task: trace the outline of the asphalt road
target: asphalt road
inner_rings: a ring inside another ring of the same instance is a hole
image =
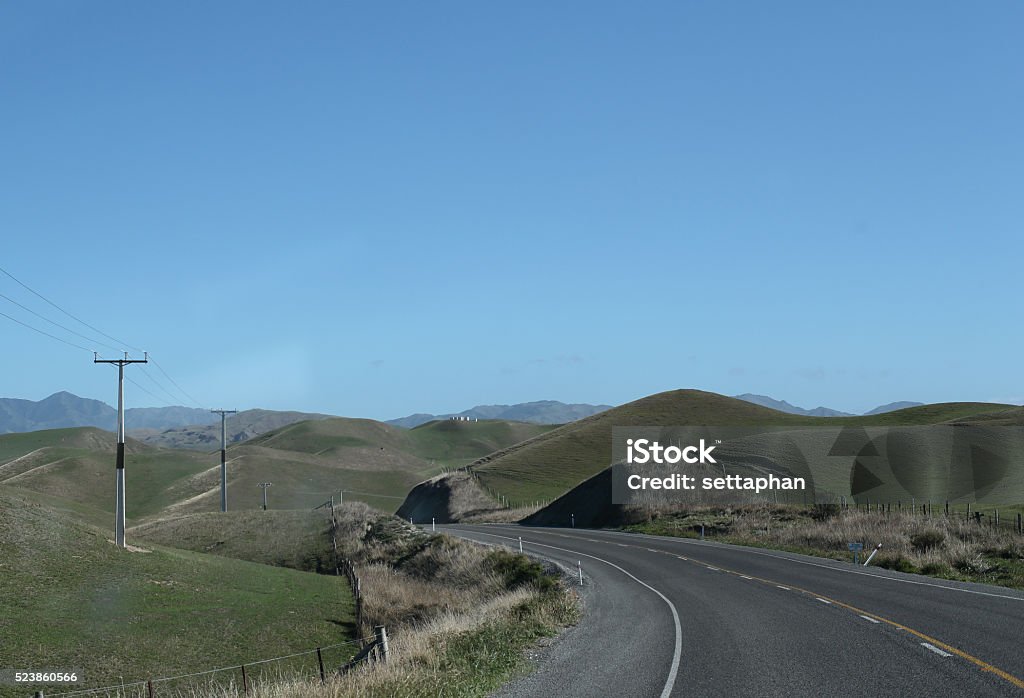
[[[525,552],[554,561],[571,570],[581,561],[585,580],[580,592],[586,609],[581,622],[538,656],[537,671],[508,685],[497,695],[512,698],[540,696],[871,696],[1024,695],[1024,593],[998,587],[944,581],[793,554],[700,541],[583,529],[534,528],[511,525],[456,525],[442,527],[447,534],[517,549],[521,535]]]

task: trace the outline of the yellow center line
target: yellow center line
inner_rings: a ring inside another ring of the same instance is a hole
[[[982,670],[995,674],[998,678],[1009,682],[1020,689],[1024,689],[1024,681],[1008,671],[1003,670],[963,650],[943,642],[924,633],[885,617],[850,605],[838,600],[815,593],[794,585],[783,586],[777,582],[761,577],[749,576],[724,567],[715,567],[691,558],[686,558],[667,551],[655,551],[649,548],[647,550],[653,553],[665,553],[694,564],[737,575],[747,579],[753,579],[787,590],[793,590],[834,604],[864,617],[870,618],[907,632],[911,635],[957,656],[967,660]],[[642,548],[639,546],[619,542],[615,545],[622,548]],[[574,537],[558,533],[551,533],[562,538]],[[594,542],[610,543],[610,540],[595,540]]]
[[[962,658],[977,666],[983,671],[992,673],[1019,688],[1024,688],[1024,680],[986,662],[964,651],[905,625],[838,600],[812,591],[791,585],[783,587],[774,581],[751,575],[752,579],[781,588],[788,588],[824,600],[862,616],[870,618],[907,632],[941,649],[945,650]],[[719,567],[718,570],[741,576],[745,576],[735,570]],[[708,565],[697,560],[679,557],[683,559],[697,564]]]

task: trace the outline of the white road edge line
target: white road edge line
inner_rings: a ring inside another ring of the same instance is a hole
[[[707,569],[715,571],[720,571],[719,568],[718,568],[711,566],[707,566],[706,565]]]
[[[641,580],[623,568],[613,563],[593,555],[546,544],[531,542],[531,545],[549,548],[582,556],[602,562],[618,570],[642,586],[650,590],[663,600],[669,607],[673,617],[675,633],[675,639],[673,657],[669,673],[660,698],[670,698],[677,675],[681,658],[682,642],[681,624],[678,612],[673,603],[663,594],[652,586]],[[510,540],[517,540],[510,537],[479,531],[467,531],[474,533]]]
[[[775,585],[780,589],[789,591],[790,589],[790,588],[785,586],[779,585]]]
[[[922,642],[921,645],[927,649],[941,656],[946,657],[952,657],[953,655],[940,649],[932,644],[926,642]]]
[[[866,615],[859,615],[861,618],[875,624],[879,624],[881,622],[880,621],[876,619]]]
[[[752,578],[748,576],[744,575],[740,575],[741,578],[749,580],[752,580]]]
[[[815,597],[817,600],[821,602],[826,604],[831,605],[832,602],[826,599],[819,597]]]
[[[603,531],[603,533],[615,536],[628,536],[652,538],[668,542],[730,550],[742,553],[749,553],[787,561],[792,563],[812,566],[840,573],[851,574],[866,576],[881,580],[922,586],[926,586],[953,592],[958,592],[1004,599],[1019,602],[1024,602],[1024,598],[1021,597],[949,586],[926,582],[893,577],[852,569],[841,568],[763,551],[753,550],[743,546],[716,543],[709,541],[700,541],[679,537],[660,536],[648,534],[629,533],[614,531]]]

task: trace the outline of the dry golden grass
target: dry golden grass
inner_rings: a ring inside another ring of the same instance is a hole
[[[436,675],[443,670],[441,659],[444,646],[452,638],[480,627],[486,623],[511,620],[515,610],[536,599],[538,591],[521,588],[500,594],[471,608],[442,613],[427,621],[407,626],[403,631],[395,634],[390,643],[391,659],[386,663],[373,663],[340,677],[332,677],[323,685],[317,677],[302,679],[281,677],[250,686],[249,696],[256,698],[375,698],[424,695],[424,675]],[[244,695],[241,685],[231,685],[216,687],[200,687],[178,694],[177,698],[237,698]]]
[[[871,564],[904,571],[1015,586],[1024,586],[1024,538],[1009,528],[995,528],[956,517],[937,516],[927,517],[908,513],[867,511],[851,509],[804,509],[757,505],[729,508],[695,508],[684,513],[656,512],[648,521],[630,527],[643,532],[689,535],[702,523],[706,525],[708,534],[729,542],[792,550],[841,559],[849,559],[848,542],[864,543],[865,554],[881,542],[882,548]]]
[[[430,534],[356,502],[335,509],[339,553],[354,562],[362,590],[364,620],[360,635],[370,636],[374,626],[385,625],[389,636],[389,662],[367,660],[341,675],[330,665],[325,685],[316,675],[301,677],[272,674],[250,682],[248,695],[257,698],[298,698],[452,696],[486,696],[523,663],[523,650],[541,636],[553,634],[560,626],[575,620],[577,598],[525,558],[446,536]],[[222,676],[219,683],[200,685],[174,692],[169,685],[158,691],[160,696],[182,698],[239,698],[245,694],[237,680],[227,684]],[[130,690],[123,695],[144,697],[144,686],[137,694]]]

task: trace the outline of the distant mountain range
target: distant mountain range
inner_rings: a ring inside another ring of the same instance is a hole
[[[39,401],[0,397],[0,433],[24,432],[48,429],[89,426],[116,431],[116,410],[103,402],[61,391]],[[175,406],[158,408],[129,408],[125,410],[126,428],[130,436],[153,445],[183,448],[212,449],[219,445],[219,418],[205,409]],[[549,400],[506,405],[479,405],[459,413],[437,415],[422,413],[388,421],[391,425],[412,428],[431,421],[460,417],[472,419],[502,420],[542,424],[565,424],[611,409],[610,405],[570,404]],[[260,410],[248,410],[227,418],[228,442],[236,443],[298,421],[326,419],[330,414]],[[762,395],[744,394],[735,398],[791,414],[811,416],[850,416],[846,413],[825,407],[806,409]],[[864,414],[873,415],[920,405],[916,402],[894,402],[874,409]]]
[[[39,401],[7,398],[0,398],[0,433],[24,432],[51,429],[77,427],[95,427],[109,431],[116,431],[117,413],[116,409],[98,400],[83,398],[67,392],[60,392]],[[220,417],[204,409],[174,406],[161,408],[128,408],[124,411],[127,436],[153,445],[179,448],[210,449],[218,448],[220,443]],[[327,418],[331,415],[288,411],[276,411],[253,409],[230,415],[227,420],[226,429],[229,443],[244,441],[262,433],[301,421]]]
[[[58,428],[92,426],[116,432],[117,410],[101,401],[84,398],[62,391],[39,401],[9,398],[0,398],[0,433],[22,432]],[[126,408],[125,413],[126,429],[164,429],[196,424],[212,423],[217,417],[206,410],[178,406],[162,408]]]
[[[783,400],[779,400],[766,396],[748,393],[734,396],[735,398],[787,413],[806,416],[831,417],[854,416],[853,414],[821,406],[811,409],[807,409],[795,406]],[[918,402],[901,401],[882,405],[864,413],[864,415],[875,415],[918,406],[925,404]]]
[[[464,417],[471,419],[488,419],[525,422],[539,424],[565,424],[610,409],[611,405],[569,404],[551,400],[505,405],[479,405],[462,412],[438,415],[420,413],[389,421],[386,423],[407,428],[412,428],[434,420]]]
[[[867,415],[874,415],[920,406],[924,404],[919,402],[898,401],[877,407],[863,414]]]

